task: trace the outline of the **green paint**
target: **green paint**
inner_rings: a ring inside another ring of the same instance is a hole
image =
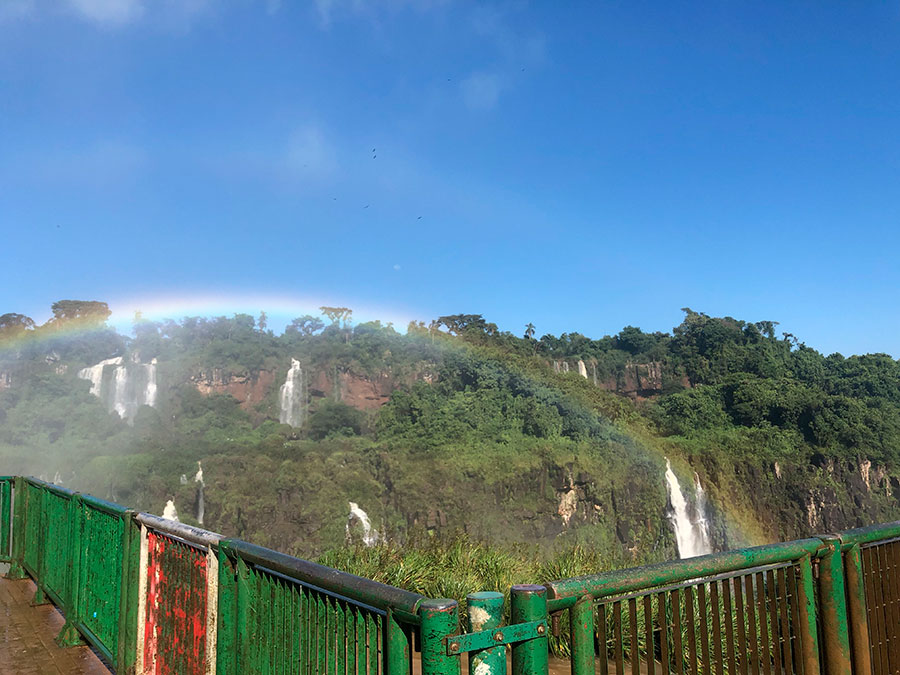
[[[548,617],[547,602],[547,590],[544,586],[532,585],[516,585],[511,588],[511,623],[522,623],[536,621],[546,621]],[[512,650],[512,669],[513,675],[546,675],[548,671],[548,652],[549,644],[547,632],[545,629],[542,637],[514,644]]]
[[[389,611],[386,623],[387,629],[387,675],[409,675],[410,671],[411,650],[410,637],[393,615],[393,611]],[[353,634],[350,630],[351,623],[348,619],[346,631],[348,642]],[[352,609],[348,607],[348,612],[352,613]]]
[[[851,669],[849,632],[845,596],[845,589],[840,537],[829,536],[821,538],[827,547],[820,559],[819,576],[820,609],[824,647],[824,659],[827,675],[850,675]]]
[[[870,636],[866,608],[865,587],[861,553],[859,544],[852,544],[844,555],[844,560],[848,605],[848,621],[850,626],[853,664],[854,671],[858,673],[871,673]]]
[[[594,622],[594,605],[592,596],[583,596],[576,603],[570,611],[572,655],[572,669],[573,675],[592,675],[595,671]]]
[[[447,599],[427,600],[419,605],[422,675],[459,675],[461,670],[460,656],[449,656],[446,651],[452,637],[458,634],[458,605],[456,601]]]
[[[503,615],[504,597],[500,592],[480,592],[467,595],[467,609],[469,628],[472,633],[461,636],[453,642],[461,643],[460,651],[468,651],[469,674],[478,672],[487,675],[505,675],[506,667],[506,651],[503,640],[511,637],[509,629],[499,630]],[[485,637],[488,641],[482,641],[481,647],[476,647],[473,638],[477,636]]]
[[[814,583],[810,556],[805,556],[800,560],[799,603],[801,645],[805,671],[809,673],[817,673],[821,671],[819,659],[820,650],[816,617],[816,591]]]

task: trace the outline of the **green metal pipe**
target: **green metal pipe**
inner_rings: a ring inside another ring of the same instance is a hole
[[[848,617],[850,628],[853,666],[856,673],[863,673],[867,674],[872,672],[870,649],[870,639],[866,607],[865,589],[860,548],[859,544],[853,544],[844,554],[844,568],[845,572],[848,604]]]
[[[816,606],[815,589],[810,556],[806,555],[800,561],[799,606],[802,653],[805,673],[820,673],[818,630],[816,619]]]
[[[496,592],[477,592],[467,595],[467,611],[469,627],[469,632],[474,633],[484,631],[495,631],[495,638],[500,635],[498,639],[502,639],[502,632],[500,628],[502,620],[504,600],[503,594]],[[506,675],[506,645],[498,645],[485,649],[468,652],[469,673],[481,675]]]
[[[547,601],[547,587],[536,585],[516,585],[511,588],[511,624],[545,620],[548,618]],[[513,675],[545,675],[549,672],[548,657],[549,641],[545,629],[542,636],[534,639],[514,644],[512,650],[512,669]]]
[[[422,675],[460,675],[460,657],[447,655],[448,644],[458,632],[458,604],[455,600],[442,599],[438,600],[425,600],[419,606],[421,647]]]
[[[878,524],[866,527],[848,530],[840,533],[840,539],[842,550],[847,550],[855,544],[860,545],[886,539],[890,539],[900,537],[900,521],[895,521],[888,523]]]
[[[815,554],[822,546],[822,541],[816,537],[801,540],[707,555],[683,560],[675,560],[647,566],[613,571],[607,573],[554,581],[546,583],[551,611],[572,607],[579,598],[586,594],[596,598],[627,593],[651,587],[760,566],[796,560],[807,554]]]
[[[572,675],[592,675],[595,671],[594,607],[593,599],[589,594],[580,598],[570,611],[572,655]]]
[[[835,536],[826,536],[821,538],[827,547],[820,560],[819,573],[820,608],[824,646],[824,653],[827,675],[851,675],[850,644],[840,537]]]
[[[25,517],[25,505],[24,488],[25,482],[22,477],[15,477],[13,491],[12,558],[6,578],[14,580],[24,579],[26,575],[24,568]]]

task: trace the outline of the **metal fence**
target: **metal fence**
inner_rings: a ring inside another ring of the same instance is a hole
[[[89,641],[117,672],[240,675],[251,673],[354,675],[458,675],[467,665],[470,675],[506,674],[509,659],[514,675],[547,675],[550,637],[569,648],[572,675],[624,673],[656,675],[886,675],[900,672],[900,522],[807,539],[510,589],[509,623],[503,626],[504,600],[500,592],[473,593],[467,597],[469,633],[460,633],[457,602],[426,597],[183,524],[159,518],[31,478],[0,476],[0,561],[10,561],[10,578],[32,577],[37,587],[34,603],[55,602],[67,620],[57,640],[65,646]]]

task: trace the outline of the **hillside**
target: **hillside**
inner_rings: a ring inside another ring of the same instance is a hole
[[[676,555],[665,473],[668,456],[695,517],[706,516],[715,548],[759,543],[897,518],[900,509],[900,365],[887,355],[823,356],[791,335],[776,336],[776,323],[710,317],[690,310],[672,333],[645,333],[634,326],[596,340],[575,333],[536,338],[530,324],[521,338],[502,331],[479,315],[454,315],[408,326],[405,335],[377,322],[353,325],[347,308],[324,308],[327,318],[300,316],[278,336],[251,315],[152,322],[136,318],[132,336],[108,329],[105,304],[62,300],[42,327],[21,314],[0,315],[0,465],[5,473],[29,473],[159,514],[171,498],[182,520],[296,554],[312,557],[350,540],[361,541],[366,517],[372,524],[365,541],[448,538],[458,534],[500,545],[527,543],[545,549],[579,542],[629,560],[657,559]]]

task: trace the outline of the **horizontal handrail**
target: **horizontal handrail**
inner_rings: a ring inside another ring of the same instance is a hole
[[[28,477],[25,481],[36,487],[42,488],[68,498],[74,497],[77,493],[70,489],[33,477]]]
[[[417,611],[420,603],[425,600],[425,596],[351,574],[235,539],[226,539],[219,543],[220,549],[227,555],[238,557],[245,562],[271,569],[285,576],[364,603],[383,610],[402,614],[402,618],[408,623],[418,623]]]
[[[182,539],[188,542],[214,548],[218,546],[219,542],[225,538],[223,535],[209,531],[176,521],[164,518],[143,512],[139,512],[135,514],[135,520],[147,527],[156,531]]]
[[[818,537],[705,555],[687,559],[668,561],[656,564],[549,582],[545,585],[548,590],[548,602],[551,612],[572,607],[581,596],[589,595],[595,598],[628,593],[646,588],[685,581],[723,573],[796,560],[807,555],[814,556],[824,544]]]
[[[841,542],[841,547],[842,551],[846,550],[855,545],[862,545],[885,539],[889,539],[900,537],[900,521],[893,521],[893,522],[858,528],[842,532],[837,535]]]
[[[78,493],[84,504],[90,507],[113,516],[122,516],[130,511],[128,508],[109,501],[98,498],[88,494]]]

